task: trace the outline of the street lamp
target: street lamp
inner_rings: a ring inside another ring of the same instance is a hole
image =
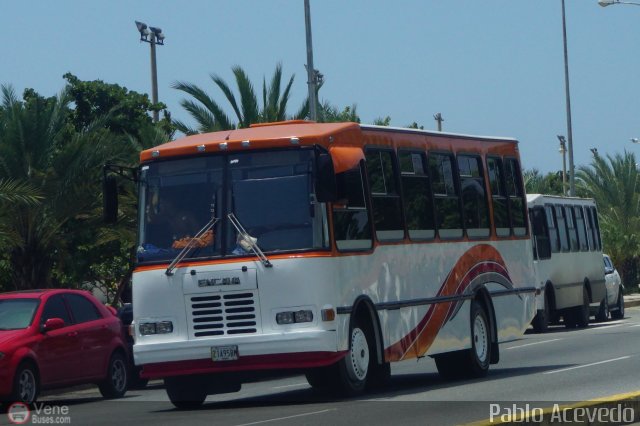
[[[640,3],[624,1],[616,0],[599,0],[598,3],[600,6],[604,7],[616,4],[624,4],[640,6]]]
[[[567,132],[568,144],[570,184],[569,185],[569,196],[575,196],[574,164],[572,131],[571,116],[570,91],[569,82],[568,55],[566,30],[565,7],[565,1],[561,0],[562,10],[563,39],[564,51],[564,60],[565,82],[566,113],[567,119]]]
[[[566,186],[567,182],[566,181],[566,155],[567,151],[566,146],[566,140],[564,136],[562,135],[557,135],[557,137],[560,143],[559,152],[561,153],[563,160],[562,183],[563,181],[563,195],[567,196]]]
[[[164,43],[165,36],[160,28],[156,27],[149,27],[145,24],[136,20],[135,23],[140,34],[140,41],[150,43],[151,59],[151,69],[152,91],[152,102],[155,106],[158,102],[157,67],[156,60],[156,45],[163,45]],[[155,109],[153,112],[153,121],[158,123],[159,117],[159,112]]]
[[[632,143],[637,144],[639,144],[640,143],[640,139],[638,138],[632,138],[630,139]]]
[[[314,68],[313,63],[312,38],[311,26],[310,7],[309,0],[304,0],[305,18],[306,42],[307,58],[307,62],[306,66],[308,78],[308,89],[309,111],[309,118],[313,121],[317,121],[317,104],[318,106],[316,88],[319,84],[322,84],[324,76],[319,71]]]

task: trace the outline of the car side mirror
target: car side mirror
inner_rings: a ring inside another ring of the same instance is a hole
[[[51,318],[46,321],[42,327],[42,332],[44,333],[56,330],[64,327],[65,323],[63,319],[59,318]]]
[[[615,269],[614,268],[610,268],[606,267],[605,270],[605,275],[613,274],[615,271]]]

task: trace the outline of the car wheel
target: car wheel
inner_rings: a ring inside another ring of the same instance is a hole
[[[609,314],[608,300],[606,296],[605,297],[602,301],[601,301],[598,312],[596,316],[596,320],[600,322],[604,322],[608,320],[610,312]]]
[[[182,377],[173,377],[164,379],[166,392],[172,404],[177,408],[181,410],[189,410],[199,408],[204,402],[207,396],[207,388],[203,378],[195,376],[186,376]]]
[[[623,319],[625,313],[624,300],[623,295],[621,287],[619,290],[619,294],[617,304],[617,309],[616,311],[612,311],[611,314],[612,318],[617,319]]]
[[[21,402],[27,404],[27,405],[32,404],[36,401],[39,393],[39,383],[37,371],[31,362],[22,362],[19,366],[14,377],[13,390],[11,397],[11,402]]]
[[[120,398],[126,394],[128,382],[128,371],[126,362],[124,357],[121,353],[117,352],[111,356],[107,370],[107,378],[99,384],[99,389],[102,396],[109,399]]]

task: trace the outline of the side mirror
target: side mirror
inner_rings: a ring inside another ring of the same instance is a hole
[[[42,332],[46,333],[55,330],[62,328],[66,325],[63,319],[59,318],[51,318],[46,321],[42,327]]]
[[[118,191],[116,177],[112,175],[107,175],[106,171],[103,180],[103,219],[106,224],[114,224],[117,222],[118,208]]]
[[[316,157],[315,190],[316,198],[318,202],[332,202],[337,199],[336,182],[333,161],[329,152],[324,148],[318,145],[315,146]]]
[[[613,268],[605,267],[605,275],[613,274],[615,271],[615,269]]]

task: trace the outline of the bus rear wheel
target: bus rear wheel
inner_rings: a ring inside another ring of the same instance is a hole
[[[491,331],[486,310],[480,302],[473,300],[471,304],[470,331],[472,345],[470,349],[455,352],[447,353],[435,356],[436,365],[439,373],[446,378],[476,378],[486,376],[489,368],[491,357]]]

